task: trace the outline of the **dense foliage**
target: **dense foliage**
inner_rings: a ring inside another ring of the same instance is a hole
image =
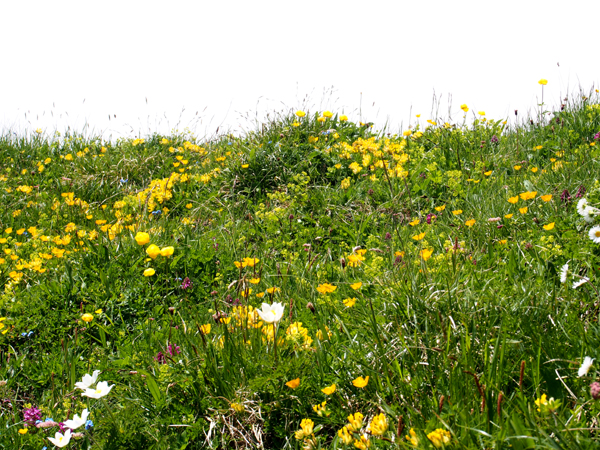
[[[40,449],[55,443],[71,448],[479,448],[597,448],[599,444],[600,387],[594,358],[600,357],[598,272],[600,268],[600,99],[597,92],[566,101],[557,112],[543,110],[513,127],[479,113],[471,122],[465,117],[422,120],[401,135],[390,135],[331,112],[286,114],[250,133],[202,142],[189,133],[105,142],[98,138],[44,133],[0,136],[0,280],[0,448]]]

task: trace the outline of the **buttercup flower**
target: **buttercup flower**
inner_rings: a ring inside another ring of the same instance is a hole
[[[161,251],[159,247],[157,245],[153,244],[151,244],[146,250],[146,252],[150,258],[154,259],[159,255]]]
[[[369,376],[364,377],[360,376],[351,382],[356,387],[360,388],[364,388],[368,383],[369,379]]]
[[[285,306],[278,302],[275,302],[271,305],[264,303],[262,305],[262,310],[256,310],[259,315],[264,322],[269,323],[277,323],[281,320],[284,310]]]
[[[552,222],[543,226],[544,230],[549,231],[551,231],[555,226],[555,222]]]
[[[594,359],[593,359],[588,356],[586,356],[583,361],[581,366],[578,371],[578,377],[581,377],[587,375],[590,369],[593,364]]]
[[[88,323],[92,321],[94,316],[93,315],[89,313],[86,313],[81,316],[83,317],[81,317],[83,321],[88,322]]]
[[[303,117],[307,114],[303,111],[299,110],[294,113],[299,117]]]
[[[144,245],[148,243],[150,239],[150,237],[148,233],[142,232],[138,232],[135,237],[135,239],[139,246],[140,245]]]
[[[292,389],[296,389],[300,384],[300,378],[297,378],[293,380],[287,382],[286,385],[287,386]]]
[[[69,443],[71,439],[71,430],[69,429],[63,434],[59,432],[56,432],[54,438],[50,437],[48,437],[51,443],[57,447],[61,448],[64,447],[69,444]]]
[[[102,372],[99,370],[95,370],[92,375],[86,374],[82,377],[82,381],[75,383],[75,387],[79,389],[85,390],[89,388],[91,385],[95,383],[98,377],[98,375]]]
[[[155,270],[152,268],[148,268],[144,270],[143,274],[145,277],[149,277],[154,275],[155,274]]]
[[[169,256],[173,255],[174,251],[174,247],[172,246],[167,246],[169,247],[165,247],[160,250],[160,254],[165,257],[169,257]]]
[[[99,399],[107,395],[114,386],[114,385],[109,386],[107,381],[102,381],[97,384],[95,389],[86,389],[82,394],[82,396]]]
[[[466,104],[462,104],[460,107],[465,113],[469,111],[469,109],[467,105]]]
[[[362,282],[357,282],[350,285],[350,286],[353,290],[357,290],[361,288],[362,284]]]
[[[320,390],[327,395],[329,395],[333,394],[336,390],[336,385],[334,384],[331,385]]]
[[[537,82],[541,85],[547,85],[548,81],[545,79],[541,79]]]
[[[325,283],[323,284],[322,284],[317,287],[317,291],[322,294],[331,293],[333,293],[337,288],[337,286],[335,286],[329,283]]]

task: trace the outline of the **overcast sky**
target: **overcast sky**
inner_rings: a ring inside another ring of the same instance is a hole
[[[599,1],[438,1],[265,1],[88,1],[19,1],[0,3],[2,63],[0,67],[0,128],[20,131],[41,128],[50,131],[68,126],[81,131],[85,124],[106,136],[133,136],[193,127],[199,135],[215,133],[216,128],[236,130],[251,129],[265,114],[302,108],[343,112],[353,120],[374,121],[380,128],[386,121],[393,132],[416,122],[415,114],[422,114],[421,121],[437,114],[431,110],[434,94],[441,102],[437,116],[447,118],[449,111],[457,121],[462,115],[459,105],[466,103],[472,112],[485,111],[489,118],[513,117],[515,108],[524,113],[541,101],[540,78],[548,79],[543,101],[555,106],[566,93],[583,88],[586,92],[600,84],[600,63],[596,23],[600,14]]]

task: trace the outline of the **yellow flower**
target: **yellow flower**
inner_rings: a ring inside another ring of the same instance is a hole
[[[465,113],[469,111],[469,109],[467,105],[466,104],[462,104],[460,107]]]
[[[326,112],[323,112],[323,116],[327,118],[331,118],[333,116],[332,112],[328,111],[324,111]]]
[[[484,111],[480,111],[477,113],[481,116],[485,116],[485,112]]]
[[[249,164],[243,164],[242,163],[241,168],[245,169],[249,167]],[[190,206],[191,208],[191,203]]]
[[[357,290],[361,288],[362,284],[362,282],[357,282],[355,283],[350,285],[350,286],[353,290]]]
[[[417,241],[418,241],[422,240],[425,236],[425,234],[427,233],[423,232],[417,235],[412,236],[412,240],[413,239]]]
[[[439,212],[443,211],[444,210],[445,210],[446,205],[442,205],[442,206],[435,207],[435,210]]]
[[[545,79],[541,79],[537,82],[541,85],[547,85],[548,81]]]
[[[343,428],[338,431],[338,435],[343,444],[347,446],[351,444],[353,440],[351,433],[349,432],[347,427],[345,425]]]
[[[251,284],[257,284],[259,283],[261,279],[259,278],[252,278],[248,280]]]
[[[409,225],[414,226],[418,225],[420,222],[420,220],[419,219],[415,219],[415,220],[409,223]]]
[[[317,287],[317,291],[322,294],[331,293],[333,293],[337,288],[337,286],[335,286],[329,283],[325,283],[323,284],[322,284]]]
[[[169,247],[165,247],[160,250],[160,254],[165,257],[169,257],[169,256],[173,255],[174,251],[174,247],[172,246],[167,246]]]
[[[94,317],[93,315],[89,313],[86,313],[82,315],[81,319],[86,322],[88,322],[88,323],[92,321]]]
[[[300,424],[301,430],[296,431],[295,433],[295,437],[297,440],[301,440],[312,435],[313,431],[314,423],[311,419],[303,419]]]
[[[352,414],[347,417],[349,424],[347,427],[350,432],[357,432],[362,428],[364,416],[359,412]]]
[[[519,196],[517,195],[518,196],[510,197],[508,200],[509,203],[514,204],[518,202]]]
[[[514,167],[514,171],[515,170],[517,171],[521,169],[521,166],[519,165],[515,165]]]
[[[324,393],[324,394],[329,395],[333,394],[336,390],[336,386],[337,385],[333,384],[330,386],[326,387],[320,390]]]
[[[139,246],[140,245],[144,245],[148,243],[150,239],[150,237],[148,233],[142,232],[138,232],[135,237],[135,239]]]
[[[341,115],[339,118],[340,121],[343,122],[347,121],[348,119],[349,118],[345,115]]]
[[[446,446],[446,444],[449,444],[451,440],[451,435],[448,431],[441,429],[437,429],[427,435],[428,438],[436,448],[441,448]]]
[[[153,276],[155,274],[155,270],[152,268],[147,268],[149,269],[145,269],[143,273],[144,276],[147,277]]]
[[[296,127],[300,126],[300,123],[296,121],[295,120],[292,124],[292,126]]]
[[[506,244],[507,242],[507,240],[505,239],[501,239],[503,240],[499,240],[498,243],[502,245]]]
[[[347,298],[343,300],[343,304],[347,307],[349,308],[354,306],[357,300],[356,298]]]
[[[200,332],[204,335],[208,335],[210,333],[211,329],[211,324],[204,324],[199,327]]]
[[[433,252],[433,249],[425,249],[420,251],[420,255],[424,261],[427,261],[431,256]]]
[[[300,378],[297,378],[293,380],[287,382],[286,385],[287,386],[292,389],[296,389],[300,384]]]
[[[295,112],[296,116],[301,117],[303,117],[307,114],[303,111],[299,110]]]
[[[488,171],[483,173],[485,174],[483,175],[490,176],[492,173],[492,171]]]
[[[543,226],[544,230],[549,231],[553,229],[554,229],[555,225],[555,222],[553,222]]]
[[[316,120],[321,123],[325,122],[326,118],[324,117],[320,117]]]
[[[380,413],[379,415],[375,415],[372,420],[369,426],[368,430],[372,435],[377,436],[383,435],[387,431],[388,425],[387,420],[384,413]]]
[[[535,150],[540,150],[544,147],[541,145],[539,145],[535,147]]]
[[[462,214],[463,211],[461,210],[456,210],[452,211],[453,216],[454,215],[458,215]]]
[[[406,440],[408,440],[414,447],[418,447],[419,443],[419,439],[416,433],[412,427],[409,431],[409,434],[405,436]]]
[[[365,450],[369,448],[370,446],[370,442],[366,436],[362,435],[361,437],[360,435],[360,440],[356,439],[354,442],[354,446],[358,449],[361,450]]]
[[[103,312],[103,310],[101,309],[99,309],[94,312],[97,314],[102,314]]]
[[[155,259],[161,252],[160,248],[154,244],[151,244],[146,250],[146,252],[150,258]]]
[[[531,172],[535,173],[539,170],[538,169],[537,167],[533,167],[529,170],[531,170]]]
[[[505,218],[509,219],[513,217],[513,216],[512,212],[511,214],[508,214],[504,216]]]
[[[260,260],[256,258],[253,258],[245,257],[242,262],[242,266],[245,267],[254,267]]]
[[[19,429],[18,432],[19,433],[22,435],[27,434],[28,430],[28,428],[24,427],[26,428]],[[40,131],[41,133],[41,130]]]
[[[361,376],[360,376],[351,382],[356,387],[360,388],[364,388],[368,383],[369,379],[369,375],[364,378]]]
[[[524,200],[530,200],[535,198],[537,194],[537,191],[528,191],[520,194],[518,195]]]
[[[233,402],[230,405],[230,406],[235,412],[240,413],[244,412],[245,410],[245,409],[244,405]]]
[[[550,194],[546,194],[548,195],[544,195],[540,197],[544,202],[548,202],[552,199],[552,195]]]
[[[472,219],[465,222],[465,223],[468,227],[472,227],[475,223],[476,222],[475,219]]]
[[[526,214],[528,210],[528,207],[522,207],[524,208],[520,208],[519,211],[522,214]]]
[[[409,137],[412,133],[412,131],[411,130],[407,130],[403,132],[403,136],[405,137]]]

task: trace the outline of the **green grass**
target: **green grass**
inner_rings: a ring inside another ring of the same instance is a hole
[[[576,209],[581,197],[600,207],[600,98],[595,94],[571,99],[561,111],[543,112],[513,127],[498,119],[423,121],[404,136],[376,133],[370,126],[319,113],[283,115],[249,133],[201,142],[186,134],[109,142],[75,135],[0,135],[1,302],[0,306],[0,448],[42,449],[59,428],[26,424],[24,412],[38,407],[41,420],[66,421],[87,408],[94,427],[78,428],[67,448],[279,448],[415,448],[499,449],[504,448],[592,449],[599,445],[600,402],[591,397],[590,384],[599,379],[595,364],[582,378],[577,374],[585,356],[600,358],[599,293],[600,247],[588,234],[600,220],[592,214],[588,223]],[[74,384],[95,370],[114,388],[101,399],[84,397]],[[253,311],[264,303],[281,302],[285,308],[275,334]],[[348,446],[339,432],[358,412],[365,418],[348,432]],[[148,257],[149,245],[174,248],[173,255]],[[560,271],[569,262],[568,281],[561,284]],[[149,242],[136,243],[137,232],[148,232]],[[364,387],[354,380],[369,376]],[[335,384],[335,393],[321,391]]]

